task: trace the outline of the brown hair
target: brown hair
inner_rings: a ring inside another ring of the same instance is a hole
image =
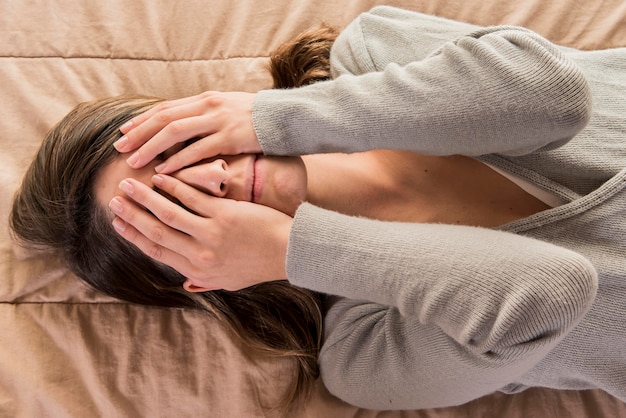
[[[320,29],[303,32],[291,41],[280,46],[270,54],[270,72],[274,81],[274,88],[285,88],[298,87],[329,79],[330,75],[330,49],[338,34],[336,30],[324,24]]]
[[[286,281],[266,283],[235,292],[219,291],[200,293],[187,293],[182,287],[185,278],[173,269],[152,260],[113,231],[111,224],[112,214],[96,201],[93,189],[96,175],[119,155],[112,145],[120,136],[119,125],[159,103],[162,99],[136,96],[124,96],[79,104],[47,134],[15,197],[10,218],[10,226],[16,237],[23,242],[52,249],[61,257],[72,272],[93,287],[109,295],[129,302],[167,307],[183,307],[200,308],[222,321],[251,348],[272,355],[292,357],[295,362],[294,381],[280,406],[288,407],[307,397],[318,374],[317,359],[321,342],[322,317],[320,294],[292,286]],[[277,87],[295,87],[328,77],[328,53],[336,32],[325,28],[300,36],[291,43],[281,46],[271,59],[271,71]]]

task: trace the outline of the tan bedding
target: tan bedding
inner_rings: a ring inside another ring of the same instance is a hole
[[[271,86],[265,59],[271,49],[308,27],[324,22],[342,28],[356,15],[378,4],[388,4],[483,25],[506,23],[528,26],[558,43],[586,49],[626,46],[626,3],[621,0],[476,0],[402,0],[343,2],[335,0],[209,1],[193,0],[77,2],[66,0],[27,2],[0,0],[0,94],[3,106],[0,131],[0,417],[243,417],[274,416],[264,408],[285,389],[288,365],[281,360],[253,357],[213,321],[195,312],[132,306],[95,293],[69,274],[52,258],[14,248],[7,231],[7,218],[13,192],[45,132],[78,102],[123,93],[139,93],[171,98],[185,96],[210,89],[253,91]],[[360,410],[332,398],[320,385],[309,404],[296,417],[626,417],[626,405],[599,391],[576,392],[535,389],[513,396],[495,394],[460,407],[426,411],[382,412]]]

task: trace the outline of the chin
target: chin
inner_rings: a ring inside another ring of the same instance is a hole
[[[280,211],[292,217],[301,203],[305,201],[307,193],[307,174],[305,165],[300,157],[265,157],[263,162],[265,174],[264,188],[261,197],[257,203],[259,203]]]

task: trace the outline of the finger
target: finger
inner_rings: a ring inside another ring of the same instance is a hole
[[[158,173],[169,174],[202,160],[226,154],[223,149],[221,138],[225,135],[219,131],[206,137],[200,139],[182,148],[165,160],[162,164],[158,165],[155,169]]]
[[[111,200],[109,206],[116,216],[123,221],[127,226],[131,226],[137,231],[156,245],[162,246],[183,254],[183,250],[186,245],[184,242],[188,235],[166,225],[156,218],[127,199],[120,197],[116,197]]]
[[[202,137],[212,133],[215,125],[215,120],[206,115],[200,116],[190,116],[173,121],[167,125],[153,136],[150,140],[141,146],[127,161],[130,166],[137,169],[143,167],[163,152],[178,144],[194,138]],[[200,155],[196,156],[192,156],[187,158],[192,164],[206,157]]]
[[[203,119],[201,117],[207,110],[218,103],[220,99],[212,96],[212,98],[203,97],[174,107],[168,102],[157,105],[158,111],[149,118],[115,142],[114,147],[121,153],[137,150],[128,160],[129,165],[134,168],[141,168],[159,154],[165,151],[173,145],[198,136],[204,136],[212,131],[214,123],[213,118],[207,117]]]
[[[146,141],[166,124],[168,112],[173,109],[192,103],[198,100],[198,95],[186,98],[169,101],[163,101],[147,111],[133,118],[120,127],[120,131],[125,134],[112,145],[120,152],[128,152],[135,149]],[[162,122],[159,128],[158,121]],[[152,123],[145,123],[150,120]]]
[[[174,108],[161,110],[141,125],[118,140],[114,145],[119,152],[137,151],[126,161],[134,168],[140,168],[160,153],[163,152],[176,143],[184,141],[205,132],[211,128],[201,124],[202,120],[198,118],[203,109],[196,103],[191,103]]]
[[[116,232],[125,239],[137,247],[142,252],[149,257],[157,261],[170,266],[185,276],[194,271],[190,260],[185,257],[183,253],[175,251],[156,243],[141,233],[135,228],[121,218],[117,217],[113,221],[113,225]]]
[[[161,238],[167,231],[161,226],[168,226],[176,230],[189,234],[198,230],[200,218],[156,192],[144,184],[133,179],[125,179],[120,183],[120,187],[134,202],[150,211],[152,215],[134,205],[129,205],[125,199],[118,197],[115,207],[110,207],[118,216],[128,222],[145,235],[149,237],[155,236],[154,242],[162,243]],[[172,240],[179,237],[172,236]],[[158,218],[159,222],[154,217]]]
[[[205,193],[173,177],[159,174],[152,177],[152,181],[158,188],[175,198],[185,207],[201,216],[209,218],[213,218],[221,211],[225,210],[227,205],[233,201],[229,199],[217,197]]]
[[[120,131],[125,134],[136,128],[160,111],[169,108],[180,106],[197,100],[207,95],[207,93],[214,93],[212,92],[205,92],[205,93],[172,100],[165,101],[145,112],[133,118],[125,123],[120,127]]]

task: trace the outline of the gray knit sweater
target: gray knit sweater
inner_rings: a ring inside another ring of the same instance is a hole
[[[355,405],[377,409],[412,409],[460,404],[496,390],[514,392],[532,386],[572,389],[601,388],[626,401],[626,70],[626,49],[586,52],[557,47],[528,30],[512,27],[484,28],[383,6],[360,16],[340,35],[331,52],[334,80],[299,89],[259,92],[252,113],[260,143],[267,154],[301,154],[336,151],[349,152],[380,148],[405,149],[432,155],[465,154],[524,178],[563,199],[567,203],[495,229],[434,224],[391,223],[341,215],[305,203],[297,211],[291,232],[287,260],[288,279],[295,285],[338,296],[325,317],[325,340],[319,360],[323,381],[333,394]]]

